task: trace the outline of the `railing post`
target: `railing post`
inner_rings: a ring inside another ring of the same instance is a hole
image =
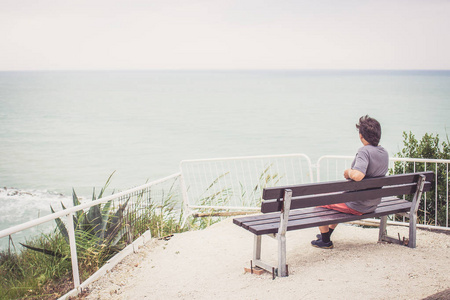
[[[76,243],[74,226],[73,217],[73,213],[71,213],[65,216],[67,216],[67,223],[69,239],[71,254],[72,269],[73,273],[74,287],[75,289],[79,289],[80,285],[80,282],[78,264],[77,256]]]
[[[320,182],[320,167],[321,157],[317,162],[315,166],[316,170],[316,182]]]
[[[180,173],[180,188],[182,193],[184,210],[183,214],[185,214],[185,216],[181,226],[183,228],[185,225],[189,217],[192,213],[191,209],[189,205],[189,200],[188,198],[187,189],[184,177],[182,170]],[[180,171],[181,169],[181,163],[180,165]]]

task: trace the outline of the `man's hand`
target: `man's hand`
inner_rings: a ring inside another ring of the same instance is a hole
[[[350,169],[346,169],[344,172],[344,176],[346,179],[350,179],[349,172],[352,170]]]
[[[347,179],[351,179],[355,181],[361,181],[365,176],[365,174],[357,170],[351,169],[349,168],[344,171],[344,177]]]

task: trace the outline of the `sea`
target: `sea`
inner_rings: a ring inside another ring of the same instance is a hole
[[[118,191],[137,186],[178,172],[181,160],[240,156],[303,153],[309,156],[314,164],[321,155],[354,155],[357,149],[361,146],[355,126],[361,116],[368,115],[377,119],[382,125],[381,145],[393,156],[403,148],[402,132],[411,132],[419,138],[430,132],[446,142],[450,126],[450,71],[336,70],[239,70],[235,71],[32,71],[0,72],[0,230],[50,213],[50,205],[58,206],[60,201],[70,201],[73,188],[80,195],[89,198],[94,188],[101,188],[114,171],[109,190]]]

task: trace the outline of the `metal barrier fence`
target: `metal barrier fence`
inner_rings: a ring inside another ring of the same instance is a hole
[[[260,206],[263,188],[279,185],[299,184],[313,181],[313,174],[310,160],[305,154],[291,154],[286,155],[239,157],[181,161],[180,166],[182,177],[182,182],[184,205],[188,213],[194,209],[248,210],[259,210]]]
[[[65,230],[68,237],[70,247],[73,277],[75,290],[80,287],[80,277],[78,263],[77,248],[81,247],[78,237],[83,236],[80,233],[83,229],[76,224],[83,218],[87,219],[91,218],[94,213],[102,217],[95,217],[91,225],[95,227],[100,219],[109,220],[109,224],[103,223],[105,233],[100,236],[104,238],[113,238],[113,236],[107,237],[108,232],[114,234],[114,238],[118,239],[122,237],[128,244],[135,240],[145,233],[149,231],[149,220],[152,213],[159,213],[158,208],[163,206],[169,201],[181,203],[180,180],[181,173],[177,173],[159,180],[151,182],[135,188],[59,211],[52,214],[0,231],[0,238],[7,238],[14,241],[14,234],[33,227],[49,222],[56,222],[61,232]]]
[[[181,172],[120,193],[82,204],[0,231],[0,238],[12,238],[15,233],[49,222],[64,220],[69,240],[75,289],[80,288],[80,278],[78,269],[76,224],[79,214],[86,213],[93,207],[103,210],[106,206],[112,212],[123,211],[120,231],[128,236],[128,242],[136,239],[149,229],[148,219],[156,207],[163,207],[168,200],[179,204],[183,202],[186,216],[194,210],[259,210],[263,188],[267,187],[307,183],[313,182],[313,169],[309,158],[303,154],[242,157],[197,160],[185,160],[180,163]],[[434,192],[430,191],[423,197],[422,222],[435,227],[449,227],[449,205],[448,190],[449,184],[448,167],[450,160],[397,158],[390,158],[390,174],[406,173],[420,171],[434,171],[436,175]],[[321,156],[316,165],[317,181],[343,180],[343,171],[351,166],[353,156]]]
[[[449,189],[449,168],[450,160],[438,159],[402,158],[390,158],[390,165],[389,174],[397,174],[424,171],[433,171],[435,174],[434,187],[432,191],[424,194],[418,214],[422,224],[427,225],[431,225],[435,227],[442,227],[449,228],[449,199],[448,195]],[[319,158],[316,166],[317,182],[343,179],[343,173],[345,169],[350,168],[354,157],[352,156],[335,156],[327,155]]]

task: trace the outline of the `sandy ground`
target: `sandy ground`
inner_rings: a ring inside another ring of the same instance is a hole
[[[249,267],[252,256],[253,235],[232,223],[232,219],[228,219],[204,230],[177,234],[168,241],[153,240],[125,259],[110,272],[90,286],[87,299],[347,299],[421,299],[450,288],[450,235],[421,230],[417,232],[417,248],[413,249],[398,245],[377,243],[378,229],[364,228],[341,224],[333,234],[334,249],[329,250],[318,249],[311,246],[310,242],[318,231],[314,228],[287,233],[287,262],[289,266],[289,277],[277,278],[273,281],[270,273],[259,275],[244,273],[244,267]],[[276,257],[276,241],[269,237],[264,237],[262,259],[275,263]],[[392,236],[407,236],[407,228],[388,226],[388,233]]]

